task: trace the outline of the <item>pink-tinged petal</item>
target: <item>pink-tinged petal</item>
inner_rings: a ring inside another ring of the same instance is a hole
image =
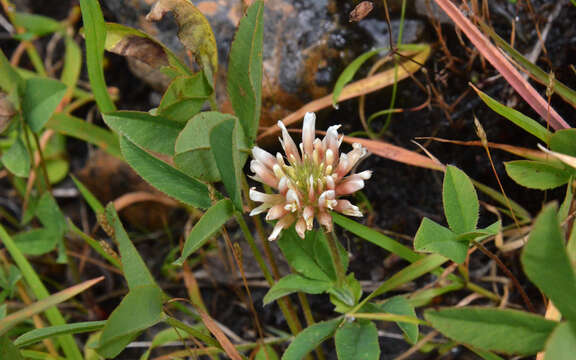
[[[331,149],[327,149],[325,155],[324,163],[328,166],[332,166],[334,164],[335,158],[334,153]]]
[[[325,179],[326,186],[327,190],[335,190],[335,184],[334,177],[332,176],[326,176]]]
[[[373,173],[371,170],[366,170],[356,174],[357,175],[362,179],[365,180],[367,180],[371,178]]]
[[[256,191],[254,187],[253,186],[250,190],[249,194],[250,200],[258,202],[269,203],[273,205],[281,203],[284,201],[284,197],[282,195],[278,194],[269,194]]]
[[[300,238],[303,239],[305,238],[306,226],[305,222],[303,218],[299,218],[297,222],[296,221],[295,229]]]
[[[302,216],[305,221],[307,230],[312,230],[313,226],[314,214],[314,209],[312,206],[308,206],[304,208],[304,210]]]
[[[298,192],[293,189],[289,189],[286,194],[286,202],[285,209],[291,212],[295,212],[299,210],[300,206],[300,200],[298,194]]]
[[[302,134],[303,154],[306,154],[311,157],[312,156],[314,139],[315,139],[315,123],[316,117],[314,113],[310,112],[305,114],[303,123]]]
[[[353,193],[363,188],[364,186],[364,181],[358,174],[354,174],[344,179],[344,181],[339,184],[336,188],[336,192],[339,196],[348,195]]]
[[[252,210],[249,215],[252,216],[258,215],[258,214],[262,213],[274,205],[270,204],[272,203],[267,203],[265,202],[263,203]]]
[[[276,224],[271,234],[268,238],[268,240],[272,241],[277,239],[278,236],[283,229],[288,227],[293,223],[295,219],[293,215],[288,215],[279,220]]]
[[[250,168],[257,176],[259,181],[268,185],[274,188],[277,188],[278,180],[272,171],[268,169],[265,165],[256,160],[252,160],[250,164]]]
[[[288,185],[289,179],[285,176],[281,178],[278,183],[278,189],[279,193],[285,195],[286,193],[289,189]]]
[[[342,125],[332,125],[327,130],[326,135],[322,141],[326,150],[330,149],[334,155],[337,162],[337,160],[339,151],[339,147],[341,142],[339,139],[338,130]]]
[[[336,205],[335,194],[336,194],[334,190],[328,190],[323,192],[320,196],[318,200],[318,206],[320,210],[325,209],[331,209]]]
[[[315,196],[314,185],[314,179],[312,175],[311,174],[308,180],[308,188],[309,192],[308,193],[308,197],[309,201],[314,201]]]
[[[289,212],[284,208],[284,204],[278,204],[271,207],[266,216],[266,220],[268,221],[275,220],[279,219],[285,215]]]
[[[349,166],[348,154],[341,154],[336,171],[337,176],[340,178],[344,176],[348,173],[350,167]]]
[[[345,215],[349,216],[362,217],[363,215],[362,213],[357,206],[353,205],[350,201],[346,200],[339,200],[338,199],[337,204],[334,208],[334,210]]]
[[[318,222],[324,227],[327,232],[331,232],[333,228],[332,218],[329,213],[325,212],[320,212],[318,216]]]
[[[282,135],[283,139],[281,140],[281,144],[290,163],[295,163],[293,162],[300,163],[300,156],[298,152],[298,148],[293,140],[284,124],[280,121],[278,121],[278,125],[282,131]]]
[[[276,158],[272,155],[266,151],[256,146],[252,148],[252,152],[253,158],[263,164],[270,169],[274,168],[273,167],[277,162]]]
[[[349,160],[348,168],[346,172],[347,173],[353,168],[357,165],[357,163],[361,160],[368,154],[366,148],[365,148],[361,145],[357,143],[355,143],[351,146],[353,146],[353,150],[348,153],[348,162]]]

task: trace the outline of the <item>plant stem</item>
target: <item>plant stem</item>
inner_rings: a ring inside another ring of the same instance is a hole
[[[252,251],[257,262],[270,286],[272,286],[275,282],[263,258],[259,248],[258,248],[252,235],[241,213],[236,213],[236,218],[239,225]],[[302,329],[302,327],[296,313],[287,298],[278,299],[278,304],[284,316],[291,331],[294,335],[298,334]]]
[[[337,280],[337,286],[343,286],[345,282],[345,278],[346,276],[344,267],[341,259],[339,249],[338,251],[337,240],[333,230],[332,232],[327,233],[327,240],[331,254],[332,259],[336,270]]]

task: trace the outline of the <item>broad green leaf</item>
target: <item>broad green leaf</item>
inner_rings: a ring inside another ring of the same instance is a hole
[[[485,237],[498,234],[501,228],[501,221],[499,220],[487,227],[482,229],[478,229],[467,233],[458,234],[455,238],[456,242],[457,241],[469,244],[473,240],[481,238],[485,238]]]
[[[423,257],[421,255],[416,253],[408,247],[393,239],[357,222],[342,215],[332,212],[332,216],[336,224],[364,239],[410,262],[413,262]]]
[[[491,352],[484,350],[474,348],[469,346],[468,348],[483,359],[484,360],[504,360],[503,358]]]
[[[264,306],[282,297],[292,293],[301,291],[310,294],[319,294],[327,291],[332,285],[332,283],[326,281],[310,279],[296,274],[289,274],[274,284],[266,294],[263,300]]]
[[[277,243],[289,264],[297,272],[308,278],[323,281],[329,281],[333,280],[333,276],[325,272],[321,263],[325,264],[326,260],[319,259],[319,257],[330,259],[330,253],[315,253],[313,244],[316,240],[315,236],[311,235],[311,232],[307,232],[304,240],[299,237],[293,227],[283,231]]]
[[[121,154],[117,136],[110,131],[99,126],[91,124],[83,119],[63,113],[58,113],[53,115],[45,126],[56,131],[64,135],[76,138],[100,147],[101,149],[118,158],[121,158]]]
[[[139,285],[131,289],[131,290],[109,317],[102,332],[97,350],[100,355],[109,358],[114,358],[131,342],[138,336],[140,332],[154,325],[162,320],[162,292],[160,288],[155,285]]]
[[[330,295],[331,303],[335,306],[334,311],[341,313],[348,313],[359,301],[362,295],[362,287],[359,281],[354,278],[354,273],[350,273],[346,278],[343,285],[339,285],[335,284],[327,290]]]
[[[64,63],[60,79],[67,87],[65,98],[70,99],[72,96],[76,87],[82,67],[82,52],[79,45],[75,41],[72,36],[66,36],[65,41],[66,49],[65,47]]]
[[[9,234],[5,231],[4,227],[0,223],[0,239],[12,258],[14,262],[20,270],[25,280],[29,285],[32,292],[37,299],[42,300],[50,297],[49,293],[30,263],[18,248]],[[67,359],[72,360],[83,360],[82,356],[76,343],[71,335],[61,335],[58,340]],[[46,316],[51,325],[62,325],[66,323],[63,316],[55,306],[45,311]]]
[[[306,231],[305,245],[320,267],[333,281],[337,281],[337,274],[331,252],[324,231]],[[340,254],[340,259],[345,273],[348,268],[349,262],[349,256],[346,250],[339,241],[336,241]],[[336,236],[334,233],[328,236]]]
[[[239,147],[239,130],[236,119],[230,118],[221,122],[214,127],[210,133],[209,139],[212,152],[223,183],[235,208],[242,211],[242,203],[241,188],[243,162],[240,162]]]
[[[445,256],[457,263],[463,263],[466,258],[468,247],[468,243],[460,241],[457,241],[456,235],[448,229],[427,218],[424,217],[414,239],[414,250],[437,253]]]
[[[187,258],[206,243],[233,215],[232,203],[227,199],[223,199],[216,203],[206,211],[206,212],[195,225],[187,236],[181,256],[173,263],[176,265],[182,265]]]
[[[202,71],[192,76],[180,76],[174,79],[164,94],[158,109],[158,114],[177,122],[186,122],[199,112],[206,101],[213,92],[213,90]]]
[[[8,337],[4,335],[5,336],[0,336],[0,359],[13,360],[24,360],[20,352],[14,344],[10,341]]]
[[[544,360],[572,360],[576,352],[576,334],[573,326],[567,322],[559,324],[548,339],[545,350]]]
[[[163,154],[170,155],[174,154],[174,146],[177,137],[182,128],[181,124],[159,116],[154,116],[144,112],[128,111],[118,111],[102,115],[103,119],[111,129],[127,138],[133,143],[145,149]]]
[[[51,18],[41,15],[18,12],[14,12],[14,25],[24,28],[26,31],[31,33],[37,36],[42,36],[64,29],[64,25],[61,23]]]
[[[528,188],[542,190],[552,189],[567,183],[572,174],[570,170],[567,170],[565,166],[561,164],[552,162],[521,160],[507,162],[505,163],[506,173],[517,183]]]
[[[179,135],[176,141],[174,162],[179,169],[188,175],[209,182],[214,182],[222,180],[219,172],[210,143],[210,134],[216,125],[225,120],[236,119],[233,115],[209,111],[211,112],[201,112],[189,120],[184,128]],[[243,130],[239,127],[237,130],[237,141],[239,149],[247,149],[248,145]],[[247,160],[247,152],[241,151],[238,161],[242,164]]]
[[[557,131],[551,135],[550,140],[550,150],[561,153],[572,156],[576,156],[576,129],[565,129]]]
[[[443,203],[446,218],[451,230],[457,234],[465,233],[475,230],[478,221],[479,211],[479,204],[476,192],[472,183],[466,174],[459,169],[453,166],[448,166],[445,173],[443,185]]]
[[[565,249],[565,244],[558,219],[556,205],[547,205],[536,220],[522,255],[522,262],[526,274],[531,281],[538,286],[543,293],[551,300],[564,317],[572,321],[576,321],[576,308],[573,303],[576,298],[576,277]]]
[[[51,229],[42,228],[40,229],[34,229],[14,235],[14,240],[19,249],[25,254],[30,255],[42,255],[54,250],[58,242],[58,238],[59,234]]]
[[[400,315],[404,315],[413,317],[417,317],[414,307],[405,297],[401,296],[396,296],[386,300],[384,303],[378,305],[381,311],[393,314]],[[404,322],[398,322],[397,324],[400,328],[406,335],[410,341],[414,344],[418,341],[419,333],[419,329],[417,324],[410,323]]]
[[[208,208],[211,203],[207,186],[203,183],[195,179],[190,177],[162,161],[156,158],[144,151],[124,137],[122,137],[120,142],[122,153],[129,165],[134,168],[141,177],[159,190],[172,197],[184,203],[201,208]]]
[[[103,277],[99,277],[68,288],[29,305],[22,309],[12,313],[1,320],[0,321],[0,335],[4,334],[9,330],[18,324],[29,319],[34,315],[41,313],[73,297],[91,287],[105,278]]]
[[[117,242],[122,260],[123,273],[130,290],[127,295],[109,317],[103,330],[97,350],[100,355],[107,357],[115,357],[132,341],[136,338],[141,331],[159,322],[162,318],[162,291],[156,284],[146,265],[127,235],[112,204],[106,207],[106,217],[110,227],[114,229],[114,236]]]
[[[358,320],[354,322],[348,322],[338,328],[335,334],[335,342],[337,355],[339,360],[378,360],[380,357],[380,349],[378,339],[378,331],[373,322],[362,320]]]
[[[178,33],[178,37],[184,46],[194,54],[197,62],[207,75],[212,84],[215,75],[218,69],[218,55],[217,46],[214,34],[208,21],[202,13],[195,7],[193,3],[186,0],[158,0],[145,19],[159,22],[167,12],[172,12],[175,20],[179,28]]]
[[[324,341],[331,337],[342,320],[339,318],[331,320],[317,323],[308,327],[299,333],[290,344],[282,356],[281,360],[300,360]]]
[[[115,23],[105,23],[106,34],[105,45],[105,50],[124,56],[131,57],[150,66],[154,70],[159,70],[166,66],[175,71],[180,75],[192,75],[191,69],[184,63],[169,49],[149,35],[139,30],[123,25]]]
[[[64,234],[67,228],[67,224],[66,219],[59,207],[56,201],[49,191],[41,196],[36,208],[36,214],[38,218],[46,229],[53,229],[57,234],[61,234],[61,237]]]
[[[542,317],[532,314],[515,310],[474,307],[450,308],[437,311],[429,310],[425,312],[425,317],[435,329],[456,341],[474,346],[484,350],[495,351],[524,355],[531,355],[543,349],[547,338],[553,330],[557,323],[547,320]]]
[[[472,85],[473,88],[483,101],[493,110],[527,132],[535,136],[545,143],[549,141],[551,134],[547,129],[531,118],[519,112],[500,103]]]
[[[254,360],[279,360],[280,358],[272,346],[268,345],[264,345],[259,347],[256,354],[254,358]]]
[[[92,321],[88,322],[82,322],[35,329],[28,332],[20,336],[14,341],[14,345],[20,348],[29,346],[45,339],[65,334],[74,334],[97,331],[103,328],[105,324],[105,321]]]
[[[20,92],[23,91],[24,85],[24,81],[17,71],[12,66],[2,50],[0,50],[0,88],[9,94],[9,99],[15,104],[15,108],[19,108],[19,100]]]
[[[227,78],[227,91],[236,115],[251,142],[255,139],[259,124],[261,105],[262,77],[262,54],[264,1],[258,0],[252,3],[245,16],[241,19],[239,27],[231,47]]]
[[[118,244],[118,248],[120,253],[122,262],[123,274],[128,284],[130,290],[140,287],[147,286],[157,286],[151,274],[123,227],[112,203],[106,207],[106,218],[109,226],[114,232],[114,238]]]
[[[57,108],[66,92],[66,85],[56,80],[48,78],[41,78],[35,77],[26,80],[24,94],[22,102],[23,117],[34,132],[38,132],[41,130]]]
[[[21,138],[17,137],[11,147],[6,151],[4,153],[1,158],[2,164],[13,174],[20,177],[26,177],[29,175],[31,163],[31,157],[28,151]]]
[[[87,72],[95,99],[101,112],[106,113],[116,110],[115,106],[108,91],[104,75],[103,59],[104,53],[104,47],[106,39],[106,31],[104,19],[98,1],[88,0],[79,0],[80,4],[85,34]]]
[[[340,94],[345,85],[349,83],[353,78],[360,67],[368,60],[375,55],[379,53],[385,49],[377,49],[366,52],[359,56],[350,63],[342,72],[338,78],[334,87],[332,97],[332,104],[336,109]]]

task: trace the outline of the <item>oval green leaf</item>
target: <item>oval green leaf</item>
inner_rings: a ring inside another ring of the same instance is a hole
[[[172,197],[184,203],[201,208],[208,208],[211,203],[208,189],[205,184],[195,179],[190,177],[162,161],[152,156],[124,137],[122,137],[120,142],[122,153],[129,165],[134,168],[141,177],[159,190]]]
[[[379,360],[380,350],[378,339],[378,331],[373,322],[362,320],[346,323],[336,331],[335,338],[336,349],[339,360]]]
[[[281,359],[284,360],[300,360],[306,356],[310,352],[324,341],[331,337],[342,320],[338,318],[331,320],[317,323],[308,327],[299,333],[285,351]]]
[[[506,162],[505,164],[505,168],[508,175],[518,184],[528,188],[542,190],[552,189],[567,183],[572,175],[571,171],[566,169],[564,165],[558,163],[541,161],[521,160]]]
[[[493,351],[498,351],[511,354],[532,355],[542,350],[548,337],[554,329],[557,323],[536,315],[520,311],[505,309],[496,309],[476,307],[468,307],[464,308],[450,308],[437,311],[429,310],[425,312],[425,319],[431,323],[433,327],[455,341],[471,345],[484,350]]]
[[[457,234],[465,233],[475,230],[478,221],[479,211],[479,204],[477,194],[471,181],[465,173],[459,169],[453,166],[448,166],[445,173],[443,185],[443,203],[446,218],[451,230]]]

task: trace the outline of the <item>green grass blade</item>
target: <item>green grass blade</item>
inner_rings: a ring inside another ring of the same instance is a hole
[[[106,38],[106,31],[104,19],[99,4],[98,0],[80,0],[80,4],[84,26],[84,30],[86,43],[86,59],[88,75],[97,104],[102,113],[107,113],[115,110],[116,108],[108,92],[104,75],[103,66],[104,47]]]
[[[37,299],[40,300],[50,297],[49,293],[29,262],[16,245],[10,235],[5,231],[4,227],[0,225],[0,238],[16,264],[19,268],[26,281]],[[74,339],[71,335],[64,335],[58,338],[66,357],[70,360],[83,360],[82,355]],[[57,308],[50,308],[45,311],[47,317],[49,321],[53,326],[66,324],[65,319]]]
[[[104,327],[105,321],[93,321],[89,322],[82,322],[36,329],[23,334],[14,341],[14,345],[18,347],[25,347],[36,343],[48,338],[65,334],[74,334],[87,332],[98,331]]]

